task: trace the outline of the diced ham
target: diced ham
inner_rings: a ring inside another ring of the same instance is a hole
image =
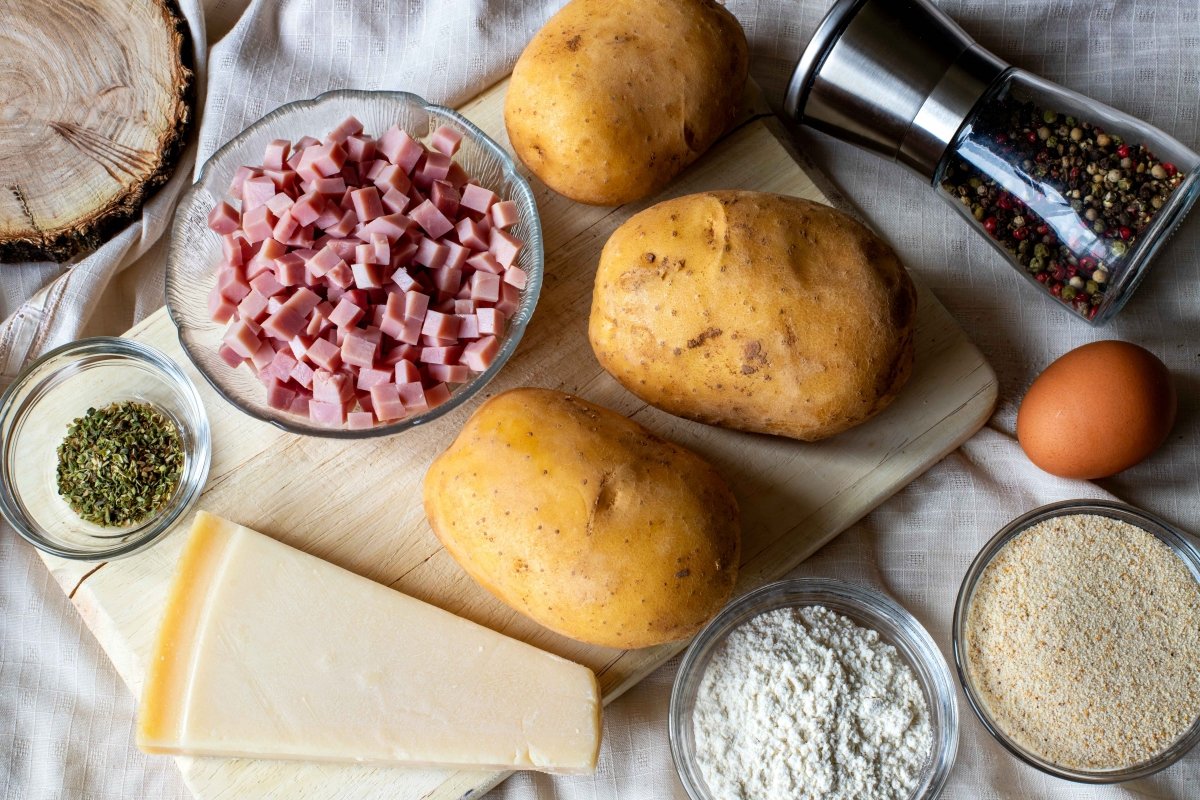
[[[236,368],[246,361],[244,357],[227,344],[222,343],[218,349],[218,355],[229,367]]]
[[[397,385],[393,383],[381,383],[370,388],[371,403],[377,418],[381,421],[386,421],[403,418],[406,414],[406,407],[401,399]]]
[[[479,253],[467,259],[465,265],[479,272],[484,272],[499,275],[503,273],[504,269],[492,254],[488,252]]]
[[[332,130],[327,138],[327,141],[339,143],[345,142],[348,137],[355,136],[362,133],[364,129],[362,123],[352,115],[341,122],[337,127]]]
[[[253,243],[262,242],[272,236],[275,221],[275,217],[267,206],[260,205],[243,214],[243,229],[249,242]]]
[[[473,181],[454,159],[462,134],[447,125],[432,132],[429,149],[395,125],[375,141],[352,116],[321,141],[307,136],[293,144],[279,138],[266,146],[261,167],[239,167],[231,184],[232,201],[220,201],[209,214],[208,225],[220,237],[222,256],[208,300],[209,317],[227,327],[217,352],[230,369],[247,363],[265,386],[267,406],[284,412],[306,415],[317,424],[365,428],[422,413],[448,400],[451,385],[463,384],[495,362],[507,318],[517,311],[529,276],[516,264],[523,242],[506,230],[518,222],[516,205]]]
[[[434,363],[428,366],[427,371],[430,377],[437,381],[445,383],[465,383],[469,381],[471,377],[471,370],[466,366],[457,364],[451,365]]]
[[[344,363],[362,368],[368,368],[373,366],[378,348],[378,344],[372,341],[360,331],[352,329],[347,331],[341,349],[341,356]]]
[[[345,421],[346,411],[345,406],[340,403],[324,403],[314,399],[309,402],[309,414],[312,421],[327,426],[341,425]]]
[[[527,274],[520,267],[512,266],[507,269],[504,274],[504,283],[508,284],[518,289],[525,289],[527,282]]]
[[[278,192],[265,204],[277,217],[285,211],[291,209],[295,202],[291,196],[283,192]]]
[[[387,130],[378,140],[377,149],[387,160],[401,168],[406,173],[411,173],[417,162],[425,152],[423,146],[397,125]]]
[[[450,399],[451,393],[448,386],[444,383],[439,383],[425,391],[425,399],[428,407],[432,408],[442,404]]]
[[[394,369],[395,382],[398,384],[416,382],[420,383],[421,377],[420,370],[414,361],[402,359],[395,364]]]
[[[373,428],[375,424],[375,419],[374,414],[370,411],[365,410],[363,411],[356,411],[347,413],[346,418],[346,427],[351,430],[363,430]]]
[[[454,219],[458,213],[460,202],[460,193],[445,180],[434,181],[430,194],[430,201],[449,219]]]
[[[493,335],[481,338],[466,345],[461,355],[460,363],[477,373],[484,372],[493,362],[500,348],[499,338]]]
[[[462,190],[460,203],[462,207],[480,214],[487,214],[492,205],[496,200],[495,193],[477,184],[469,183]]]
[[[222,342],[243,358],[249,358],[255,354],[263,343],[257,334],[262,331],[258,326],[243,318],[235,322],[225,334]]]
[[[368,162],[374,159],[376,148],[376,143],[370,138],[358,136],[349,136],[344,143],[348,161],[356,163]]]
[[[266,147],[261,165],[266,169],[279,170],[283,170],[289,157],[291,144],[290,140],[282,139],[278,139],[270,142]]]
[[[488,241],[480,231],[479,225],[473,220],[469,218],[462,218],[455,226],[459,241],[463,246],[474,251],[487,251]]]
[[[508,200],[495,203],[490,210],[490,217],[495,228],[506,229],[516,224],[519,220],[518,210],[514,201]]]
[[[448,246],[428,237],[421,237],[413,261],[418,264],[433,269],[439,268],[444,264],[449,252]]]
[[[307,323],[306,317],[296,309],[285,303],[279,310],[269,316],[262,324],[263,330],[270,335],[277,339],[288,340],[306,329]]]
[[[238,305],[237,312],[240,319],[252,321],[259,324],[267,315],[268,298],[257,291],[252,290]]]
[[[383,215],[383,209],[379,191],[374,185],[351,191],[351,196],[354,210],[359,221],[365,223]]]
[[[227,202],[223,201],[212,209],[207,218],[208,228],[219,234],[231,234],[240,227],[240,213]]]
[[[505,231],[494,228],[490,231],[489,250],[499,264],[507,268],[514,264],[519,253],[523,246],[523,242]]]
[[[241,210],[243,215],[252,210],[264,205],[278,193],[275,183],[270,178],[260,174],[259,176],[247,178],[242,185],[240,194],[242,201]]]
[[[500,276],[482,271],[477,271],[471,277],[471,298],[475,301],[497,302],[500,298],[500,289],[501,281]]]
[[[426,200],[408,213],[409,218],[421,226],[429,237],[436,240],[444,236],[453,229],[453,225],[439,209],[429,200]]]
[[[317,366],[328,371],[335,371],[341,364],[341,351],[336,345],[325,339],[317,338],[309,348],[306,357],[308,361]]]
[[[501,312],[494,308],[478,308],[475,313],[478,324],[478,331],[480,335],[488,335],[499,336],[503,333],[505,318]]]
[[[214,286],[209,295],[208,310],[210,319],[221,324],[228,323],[234,316],[237,310],[237,305],[222,294],[221,286]]]
[[[455,155],[459,148],[463,137],[462,133],[446,125],[442,125],[434,132],[430,138],[430,148],[449,157]]]

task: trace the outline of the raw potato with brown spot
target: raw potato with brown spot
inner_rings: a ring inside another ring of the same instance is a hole
[[[731,597],[739,561],[740,531],[738,508],[730,489],[714,468],[693,452],[663,439],[617,413],[562,392],[525,387],[505,392],[480,405],[454,442],[431,466],[424,481],[424,508],[437,537],[468,574],[503,602],[560,634],[592,644],[623,649],[645,647],[683,639],[696,633]]]
[[[572,0],[532,38],[514,68],[505,104],[505,122],[510,140],[519,158],[551,189],[576,201],[598,205],[618,205],[653,195],[708,148],[734,123],[747,76],[748,50],[745,34],[734,16],[714,0]]]
[[[719,190],[664,201],[632,217],[612,234],[602,252],[595,282],[589,329],[591,345],[602,367],[641,399],[670,413],[705,423],[811,441],[829,437],[861,423],[888,407],[909,378],[913,366],[916,301],[914,285],[891,249],[860,223],[829,207],[798,198],[753,192]]]

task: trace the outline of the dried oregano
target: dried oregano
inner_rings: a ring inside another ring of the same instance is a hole
[[[89,408],[85,415],[74,420],[58,450],[57,484],[59,493],[76,514],[88,522],[107,527],[124,527],[140,522],[164,506],[172,496],[179,481],[184,461],[181,438],[174,422],[148,403],[127,401],[108,405],[101,409]]]

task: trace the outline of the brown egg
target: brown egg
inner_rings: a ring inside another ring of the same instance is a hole
[[[1048,473],[1070,478],[1091,479],[1111,476],[1142,461],[1165,441],[1176,415],[1176,395],[1170,372],[1157,357],[1137,345],[1120,341],[1100,341],[1074,349],[1053,362],[1033,383],[1021,403],[1017,419],[1017,435],[1022,448],[1033,463]]]

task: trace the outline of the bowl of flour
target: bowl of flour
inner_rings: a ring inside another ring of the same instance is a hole
[[[769,584],[732,602],[695,639],[682,660],[672,691],[669,730],[673,757],[682,783],[692,800],[906,800],[936,797],[946,782],[957,751],[958,715],[955,689],[948,664],[927,632],[905,609],[881,594],[842,581],[802,578]]]

